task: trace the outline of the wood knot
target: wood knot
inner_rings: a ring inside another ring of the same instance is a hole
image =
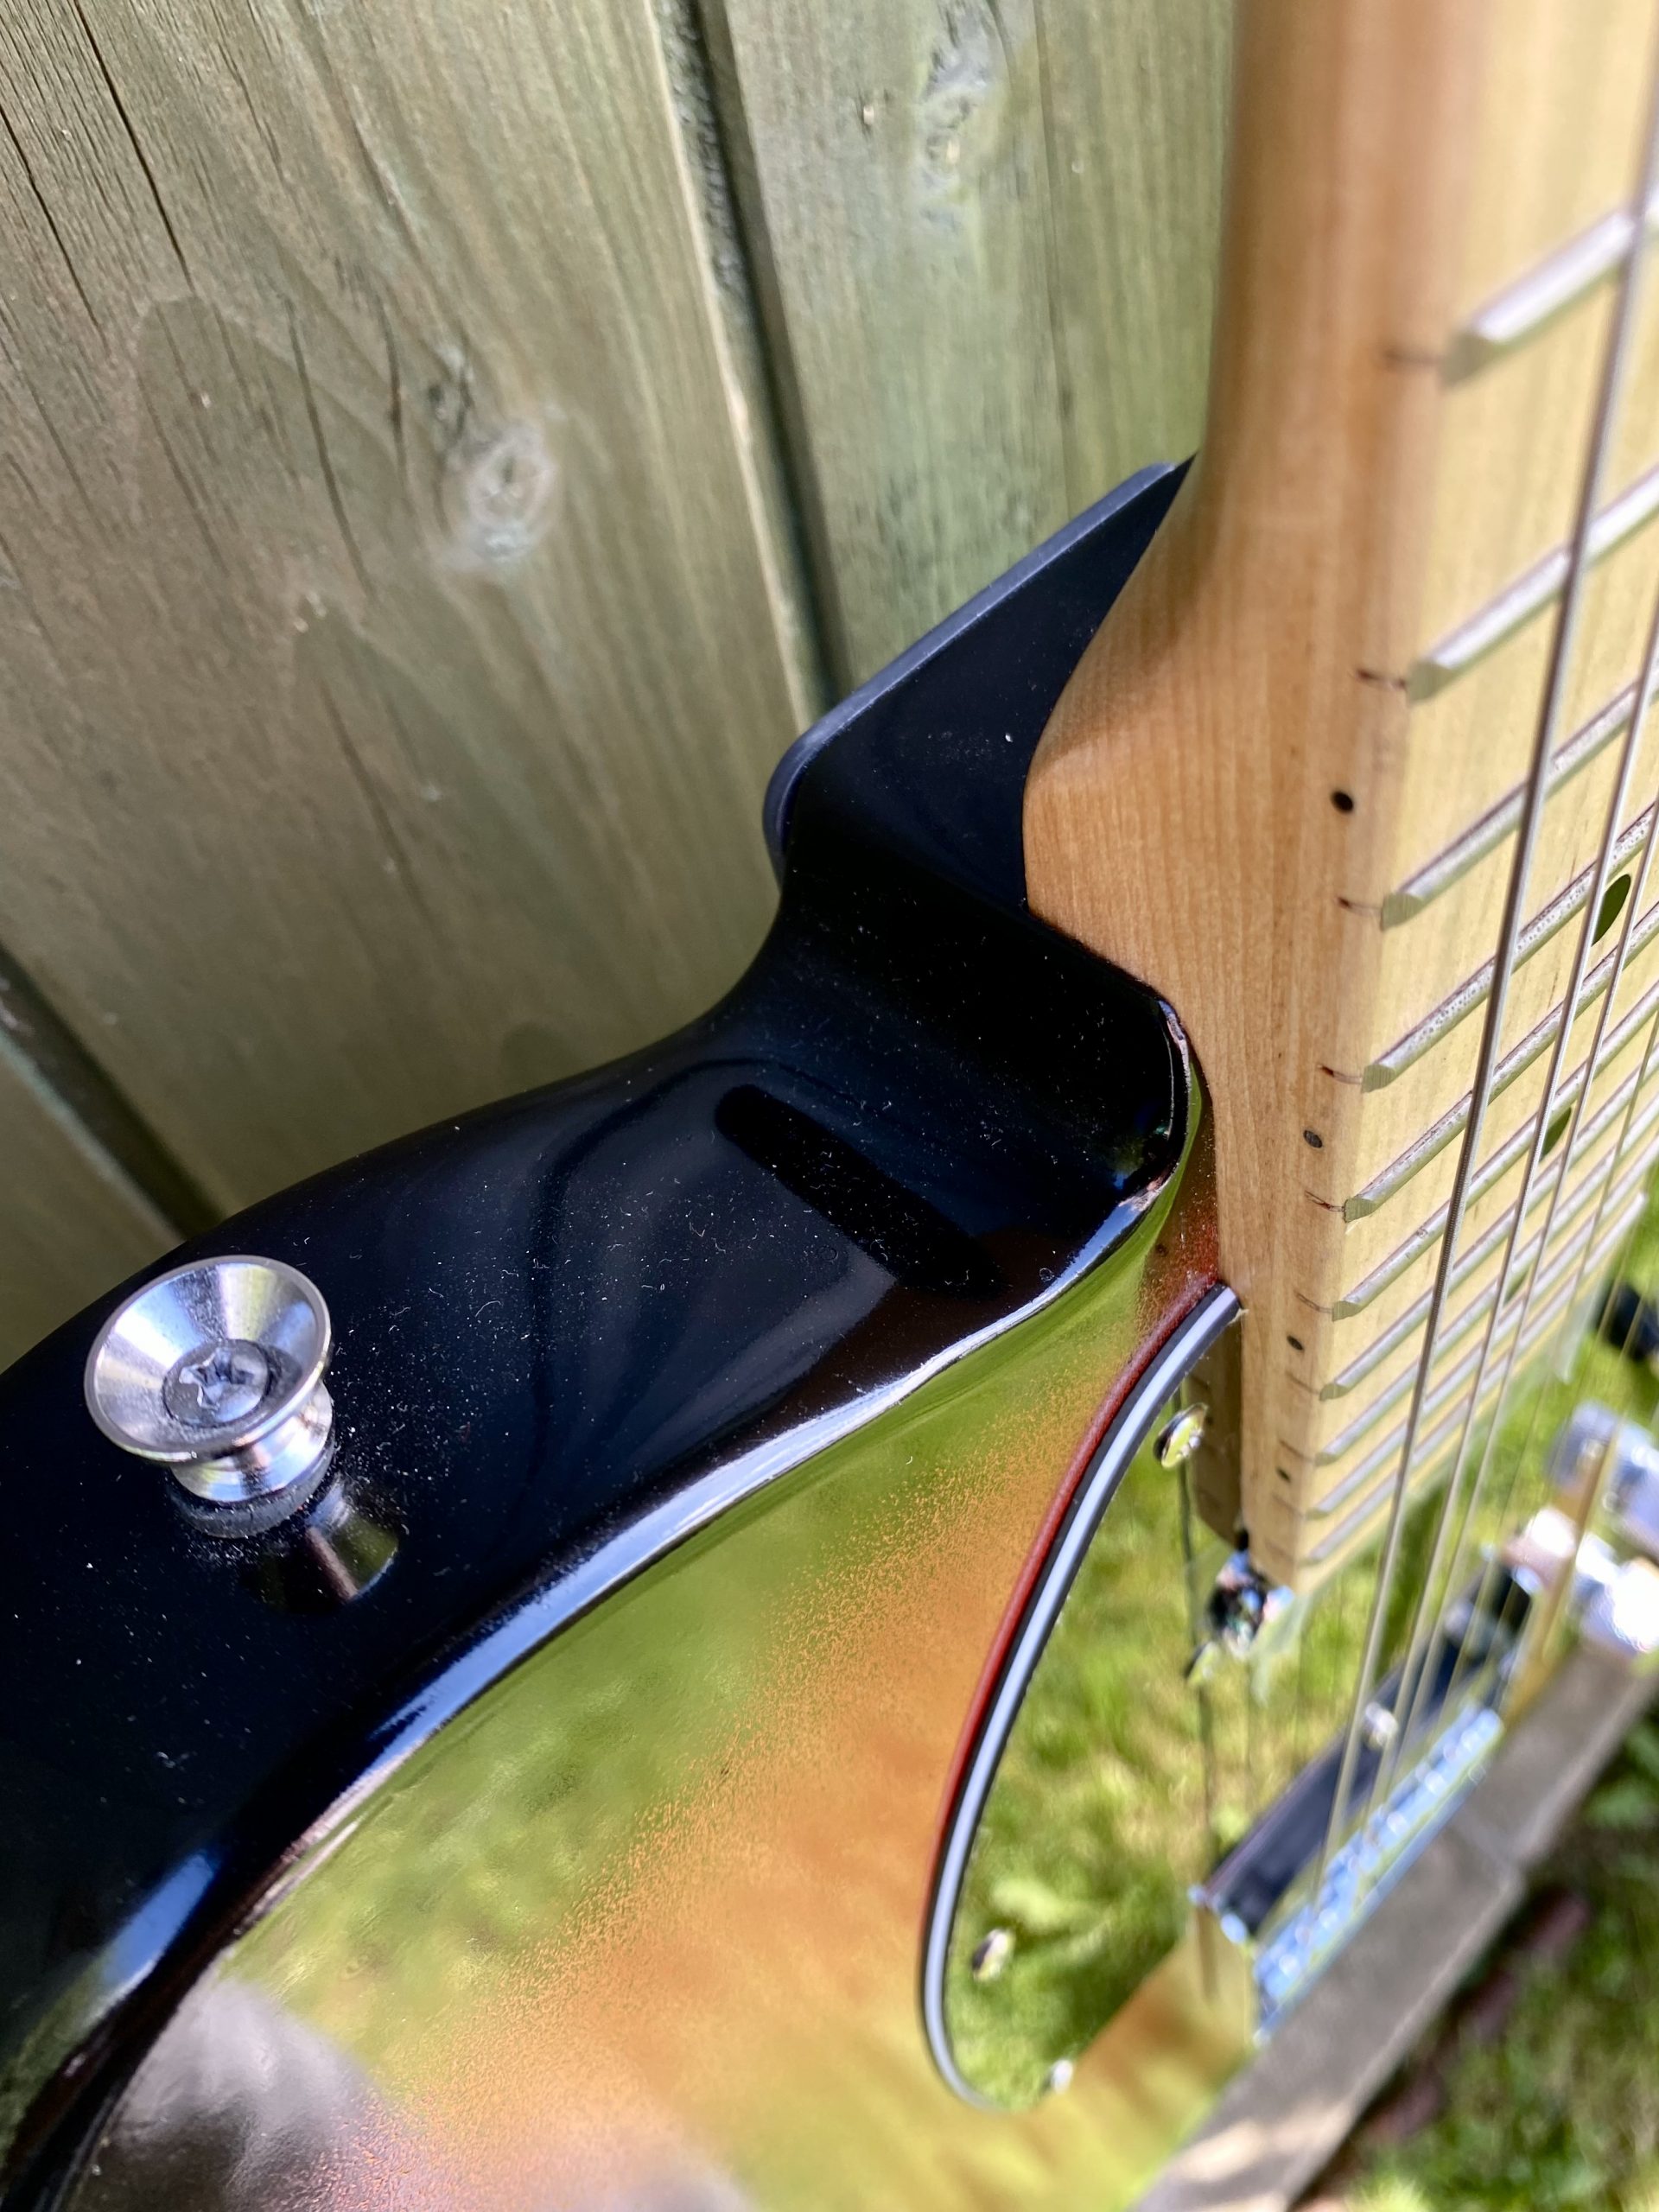
[[[465,569],[496,569],[513,563],[532,550],[546,533],[559,472],[539,423],[527,419],[512,422],[488,435],[466,436],[457,442],[446,461],[442,493],[442,512],[449,533],[449,556],[454,565]]]
[[[980,5],[950,9],[944,25],[944,39],[933,53],[928,78],[918,103],[921,187],[936,215],[956,219],[974,197],[969,171],[995,135],[995,120],[1003,104],[1007,64],[994,13]]]

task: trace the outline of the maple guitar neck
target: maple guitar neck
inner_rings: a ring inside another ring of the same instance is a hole
[[[1246,1304],[1239,1513],[1264,1572],[1306,1589],[1375,1535],[1388,1509],[1471,1096],[1529,769],[1638,174],[1654,10],[1626,0],[1586,13],[1566,0],[1359,0],[1339,8],[1247,0],[1239,16],[1229,209],[1205,448],[1157,540],[1074,675],[1043,737],[1025,798],[1027,889],[1036,912],[1164,992],[1186,1027],[1205,1074],[1216,1135],[1223,1269]],[[1562,683],[1548,791],[1423,1406],[1412,1480],[1426,1479],[1478,1385],[1471,1351],[1508,1276],[1536,1264],[1522,1352],[1541,1340],[1638,1205],[1659,1132],[1646,1047],[1659,986],[1659,914],[1639,868],[1656,760],[1643,731],[1608,871],[1597,866],[1640,675],[1659,543],[1659,321],[1650,283],[1637,312]],[[1600,887],[1592,946],[1511,1262],[1505,1261],[1589,897]]]

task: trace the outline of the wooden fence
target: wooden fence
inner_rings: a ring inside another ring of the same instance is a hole
[[[696,1012],[741,971],[771,909],[757,804],[776,756],[811,715],[1136,464],[1192,448],[1201,417],[1226,65],[1226,0],[13,0],[0,33],[0,1361],[188,1229],[366,1144],[631,1047]]]

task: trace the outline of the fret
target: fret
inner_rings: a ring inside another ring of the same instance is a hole
[[[1386,1304],[1369,1287],[1357,1307],[1388,1325],[1372,1326],[1368,1344],[1353,1345],[1353,1319],[1338,1330],[1335,1387],[1295,1389],[1285,1403],[1294,1417],[1281,1437],[1276,1465],[1311,1517],[1321,1497],[1349,1471],[1338,1465],[1330,1473],[1332,1439],[1346,1435],[1349,1449],[1367,1425],[1374,1401],[1397,1388],[1410,1388],[1429,1306],[1429,1274],[1445,1218],[1443,1211],[1414,1235],[1408,1275],[1389,1267],[1400,1289]],[[1645,1053],[1650,1006],[1630,1051],[1599,1066],[1592,1094],[1596,1099],[1553,1225],[1548,1269],[1570,1238],[1581,1239],[1596,1211],[1621,1138],[1625,1140],[1617,1185],[1637,1204],[1659,1149],[1659,1066],[1648,1065],[1642,1103],[1626,1130],[1625,1115]],[[1532,1132],[1485,1182],[1482,1202],[1471,1205],[1448,1291],[1449,1315],[1437,1344],[1436,1373],[1467,1329],[1491,1311],[1497,1273],[1519,1192],[1519,1160]],[[1561,1171],[1565,1148],[1543,1167],[1528,1194],[1527,1219],[1510,1279],[1517,1287],[1534,1257],[1551,1190]],[[1274,1570],[1288,1567],[1281,1555]]]
[[[1404,1149],[1383,1164],[1351,1196],[1337,1203],[1344,1221],[1357,1223],[1377,1212],[1444,1153],[1467,1125],[1469,1100],[1466,1089],[1427,1126],[1414,1119],[1409,1125],[1417,1132]],[[1499,1060],[1493,1081],[1493,1096],[1498,1098],[1544,1058],[1557,1035],[1562,1010],[1559,1004],[1533,1023]],[[1625,999],[1652,971],[1654,945],[1659,936],[1659,906],[1640,919],[1640,942],[1634,942],[1620,987]],[[1591,1007],[1606,988],[1613,964],[1611,952],[1587,977],[1575,1007],[1575,1020]],[[1605,1046],[1610,1058],[1632,1037],[1642,1016],[1633,1009],[1619,1015]],[[1515,1126],[1525,1108],[1517,1112],[1495,1116],[1489,1125],[1493,1131]],[[1639,1004],[1649,1010],[1659,1001],[1645,993]]]
[[[1309,1459],[1338,1427],[1357,1417],[1359,1406],[1385,1386],[1400,1364],[1409,1364],[1406,1344],[1425,1323],[1431,1272],[1414,1262],[1393,1279],[1404,1294],[1389,1299],[1387,1326],[1377,1325],[1378,1299],[1356,1307],[1336,1333],[1337,1367],[1331,1380],[1302,1391],[1288,1406],[1281,1442]],[[1497,1242],[1514,1224],[1522,1179],[1516,1176],[1488,1193],[1489,1201],[1460,1243],[1448,1295],[1478,1288],[1493,1278],[1487,1265],[1501,1256]],[[1593,1141],[1572,1161],[1563,1206],[1573,1210],[1610,1168],[1624,1124],[1621,1112],[1603,1121]],[[1528,1195],[1526,1219],[1518,1234],[1523,1241],[1543,1217],[1541,1208],[1561,1172],[1560,1154],[1541,1169]],[[1650,1080],[1644,1087],[1628,1139],[1632,1147],[1644,1142],[1654,1128],[1659,1090]],[[1357,1371],[1360,1382],[1332,1395],[1335,1385]]]
[[[1354,1187],[1331,1199],[1349,1223],[1363,1219],[1386,1203],[1466,1126],[1465,1106],[1474,1076],[1481,1021],[1466,1019],[1471,1010],[1484,1017],[1487,982],[1484,975],[1472,979],[1421,1028],[1402,1040],[1380,1082],[1370,1066],[1359,1077],[1362,1111],[1348,1169]],[[1510,995],[1494,1089],[1495,1102],[1550,1048],[1560,1027],[1564,1000],[1592,885],[1580,887],[1567,918],[1542,917],[1539,937]],[[1633,896],[1634,853],[1617,869],[1618,907],[1605,901],[1600,935],[1574,1004],[1575,1022],[1595,1009],[1614,974],[1624,925],[1624,901]],[[1632,923],[1618,996],[1620,1020],[1638,983],[1656,971],[1652,950],[1659,933],[1659,914],[1652,907]],[[1515,1118],[1510,1107],[1496,1106],[1495,1130]]]
[[[1488,1001],[1494,966],[1489,960],[1425,1020],[1366,1065],[1360,1080],[1367,1092],[1390,1088]],[[1592,887],[1595,870],[1586,868],[1529,924],[1521,937],[1517,957],[1522,964],[1531,963],[1535,978],[1545,971],[1534,957],[1558,938],[1568,923],[1581,914]],[[1612,861],[1615,870],[1627,868],[1639,859],[1653,827],[1654,810],[1651,806],[1613,842]],[[1591,970],[1577,1004],[1582,1011],[1611,977],[1612,956],[1610,952]],[[1654,907],[1634,925],[1628,950],[1631,955],[1643,948],[1659,929],[1659,907]],[[1540,1007],[1535,1006],[1522,1017],[1529,1025],[1540,1019]],[[1521,1027],[1521,1021],[1511,1018],[1511,1029]],[[1551,968],[1547,976],[1552,984],[1556,978]]]
[[[1365,230],[1373,203],[1343,202],[1340,248],[1319,232],[1333,206],[1274,174],[1274,219],[1316,246],[1281,258],[1249,235],[1269,199],[1236,198],[1229,252],[1246,292],[1223,303],[1210,436],[1200,465],[1057,711],[1027,791],[1027,857],[1034,907],[1159,986],[1186,1021],[1215,1104],[1223,1264],[1246,1304],[1243,1500],[1250,1533],[1294,1564],[1306,1548],[1285,1533],[1409,1396],[1471,1103],[1542,692],[1576,519],[1583,455],[1620,288],[1609,281],[1636,226],[1626,213],[1656,14],[1652,0],[1610,0],[1590,18],[1570,0],[1514,0],[1529,29],[1492,28],[1498,54],[1462,125],[1451,50],[1474,14],[1406,1],[1320,20],[1335,48],[1373,39],[1414,89],[1406,120],[1370,121],[1378,143],[1414,148],[1411,163],[1389,165],[1387,229]],[[1637,296],[1624,343],[1630,405],[1611,418],[1516,945],[1503,963],[1504,997],[1434,1368],[1478,1351],[1548,1084],[1556,1083],[1573,1155],[1557,1211],[1588,1236],[1659,1003],[1659,901],[1634,914],[1599,898],[1609,802],[1623,789],[1605,880],[1628,901],[1645,852],[1659,779],[1659,715],[1627,746],[1643,639],[1659,576],[1659,282]],[[1560,1163],[1528,1193],[1525,1231],[1539,1231]],[[1419,231],[1412,194],[1436,164],[1437,216]],[[1657,1088],[1637,1100],[1638,1145],[1653,1144]],[[1591,897],[1605,921],[1575,986]],[[1160,838],[1178,822],[1195,866],[1169,861]],[[1600,1062],[1586,1062],[1618,969]],[[1274,71],[1299,67],[1287,29]],[[1455,168],[1472,161],[1462,218]]]
[[[1497,645],[1465,664],[1456,681],[1439,686],[1415,702],[1406,718],[1400,810],[1377,910],[1388,894],[1444,852],[1449,843],[1503,802],[1524,778],[1529,745],[1528,718],[1541,693],[1552,626],[1548,599]],[[1613,546],[1589,572],[1562,721],[1561,750],[1629,686],[1636,672],[1659,570],[1658,499],[1647,521]],[[1498,906],[1507,871],[1507,842],[1490,864],[1486,880],[1497,887]],[[1416,926],[1434,929],[1432,907]]]
[[[1375,1533],[1391,1503],[1404,1426],[1402,1422],[1379,1440],[1363,1470],[1338,1502],[1330,1499],[1285,1519],[1286,1529],[1273,1529],[1264,1540],[1271,1544],[1293,1530],[1298,1541],[1296,1573],[1305,1584],[1332,1572]],[[1477,1347],[1433,1393],[1414,1468],[1411,1493],[1415,1498],[1433,1493],[1446,1475],[1470,1402],[1479,1357]],[[1522,1351],[1538,1350],[1563,1318],[1572,1281],[1566,1266],[1553,1292],[1529,1319]],[[1604,1265],[1643,1208],[1642,1192],[1622,1192],[1617,1211],[1598,1242],[1595,1262]],[[1489,1414],[1498,1390],[1495,1374],[1481,1396],[1481,1414]],[[1499,1324],[1499,1344],[1514,1336],[1514,1319]]]
[[[1314,1457],[1315,1482],[1305,1493],[1300,1511],[1314,1528],[1346,1516],[1351,1506],[1385,1491],[1393,1478],[1404,1432],[1403,1409],[1415,1380],[1414,1371],[1363,1420],[1355,1422],[1330,1451]],[[1453,1406],[1467,1402],[1481,1355],[1480,1338],[1495,1296],[1491,1291],[1450,1325],[1439,1347],[1424,1408],[1431,1433],[1434,1421]],[[1578,1262],[1591,1233],[1594,1206],[1586,1205],[1573,1235],[1554,1249],[1540,1282],[1540,1300],[1529,1319],[1528,1342],[1547,1329],[1578,1274]],[[1513,1300],[1496,1326],[1495,1343],[1501,1351],[1520,1317],[1519,1300]],[[1612,1210],[1617,1217],[1634,1193],[1623,1180]],[[1418,1471],[1427,1477],[1433,1461],[1426,1455]]]
[[[1356,1482],[1342,1501],[1348,1510],[1338,1517],[1325,1499],[1304,1508],[1270,1504],[1251,1535],[1263,1560],[1306,1589],[1325,1580],[1375,1535],[1389,1508],[1403,1435],[1402,1423],[1378,1440],[1363,1470],[1367,1481]],[[1460,1364],[1456,1381],[1436,1390],[1433,1418],[1421,1434],[1410,1485],[1413,1497],[1430,1495],[1445,1477],[1467,1406],[1478,1356],[1471,1351]],[[1642,1173],[1619,1185],[1610,1203],[1588,1273],[1607,1265],[1643,1211],[1649,1157],[1639,1163]],[[1523,1351],[1537,1351],[1564,1317],[1569,1271],[1575,1252],[1563,1254],[1554,1294],[1529,1316]],[[1489,1411],[1499,1385],[1495,1373],[1482,1399],[1483,1410]],[[1497,1341],[1501,1346],[1514,1324],[1500,1324]]]
[[[1404,1431],[1389,1439],[1377,1452],[1379,1478],[1330,1532],[1320,1534],[1317,1522],[1308,1530],[1314,1539],[1299,1549],[1295,1573],[1305,1586],[1312,1587],[1334,1572],[1363,1544],[1374,1539],[1392,1504],[1395,1471]],[[1414,1499],[1434,1494],[1446,1476],[1462,1428],[1469,1395],[1467,1387],[1453,1401],[1440,1400],[1435,1409],[1439,1418],[1422,1432],[1410,1494]],[[1524,1351],[1538,1350],[1561,1319],[1566,1298],[1561,1294],[1527,1329]],[[1482,1397],[1482,1413],[1489,1413],[1499,1389],[1496,1376]],[[1631,1208],[1630,1221],[1640,1217],[1640,1201]],[[1475,1364],[1472,1356],[1464,1379],[1466,1386]],[[1610,1252],[1615,1241],[1610,1237],[1603,1249]],[[1621,1217],[1620,1234],[1629,1223]]]
[[[1436,465],[1436,500],[1417,621],[1417,650],[1408,674],[1414,697],[1427,696],[1455,677],[1559,590],[1561,548],[1571,533],[1577,465],[1614,302],[1611,286],[1561,319],[1537,341],[1446,395]],[[1613,440],[1593,548],[1604,560],[1619,537],[1641,524],[1639,486],[1659,460],[1659,424],[1642,410],[1622,418]],[[1630,372],[1634,385],[1645,387],[1659,372],[1659,302],[1645,298],[1638,306]]]
[[[1458,884],[1475,866],[1497,850],[1516,830],[1520,821],[1523,791],[1517,785],[1440,854],[1383,899],[1378,919],[1384,931],[1401,926]],[[1624,732],[1634,705],[1636,687],[1633,682],[1618,693],[1555,753],[1551,766],[1549,787],[1552,798]]]
[[[1414,661],[1406,680],[1408,695],[1413,702],[1427,701],[1487,658],[1551,606],[1560,595],[1568,569],[1566,548],[1557,545],[1491,601]],[[1591,563],[1598,565],[1634,537],[1659,512],[1659,468],[1649,469],[1601,509],[1592,526],[1587,554]]]
[[[1286,1448],[1317,1471],[1351,1468],[1362,1446],[1372,1455],[1377,1450],[1380,1426],[1390,1414],[1402,1409],[1414,1380],[1415,1360],[1406,1364],[1338,1428],[1325,1435],[1311,1452],[1287,1444]],[[1442,1389],[1440,1376],[1461,1370],[1465,1351],[1491,1310],[1496,1295],[1496,1279],[1491,1279],[1443,1324],[1437,1343],[1435,1361],[1431,1370],[1431,1390]],[[1539,1285],[1561,1281],[1581,1252],[1600,1192],[1600,1174],[1584,1181],[1567,1202],[1578,1233],[1552,1239],[1552,1249]],[[1339,1496],[1347,1494],[1351,1476],[1347,1473],[1330,1490],[1317,1479],[1306,1491],[1309,1518],[1328,1517]],[[1511,1277],[1522,1281],[1529,1268],[1536,1266],[1542,1231],[1516,1247]]]
[[[1414,703],[1431,699],[1522,630],[1557,600],[1566,580],[1568,563],[1566,548],[1558,544],[1497,596],[1415,659],[1406,677],[1408,697]],[[1597,566],[1625,544],[1659,514],[1659,467],[1648,470],[1600,510],[1592,526],[1588,548],[1588,559]]]
[[[1453,386],[1477,374],[1545,332],[1559,318],[1607,282],[1630,247],[1633,226],[1628,212],[1620,208],[1601,217],[1503,289],[1467,318],[1454,334],[1442,366],[1443,381]],[[1654,200],[1645,213],[1649,229],[1659,225],[1659,200]]]
[[[1485,850],[1460,855],[1433,899],[1419,903],[1405,918],[1383,922],[1388,893],[1366,914],[1376,925],[1375,983],[1345,1074],[1358,1078],[1462,988],[1497,938],[1515,837],[1509,824],[1495,837],[1484,826],[1495,804],[1514,800],[1515,728],[1526,687],[1501,665],[1508,652],[1473,679],[1495,717],[1491,721],[1459,704],[1461,686],[1411,713],[1398,861],[1389,871],[1392,885],[1410,881],[1426,848],[1437,861],[1476,824]],[[1617,784],[1627,720],[1623,703],[1630,691],[1651,594],[1659,585],[1659,530],[1633,544],[1628,572],[1602,571],[1592,584],[1584,653],[1575,669],[1573,732],[1562,747],[1573,772],[1557,778],[1543,817],[1528,902],[1529,933],[1553,904],[1593,870],[1609,800]],[[1621,835],[1643,817],[1659,777],[1659,723],[1650,715],[1640,736],[1630,808]]]
[[[1304,1401],[1302,1421],[1280,1440],[1287,1452],[1314,1466],[1342,1455],[1337,1440],[1352,1438],[1373,1416],[1374,1408],[1402,1380],[1408,1384],[1428,1308],[1420,1296],[1378,1343],[1386,1350],[1357,1384],[1334,1395],[1330,1384]],[[1447,1310],[1438,1340],[1437,1357],[1442,1356],[1456,1338],[1454,1315],[1473,1304],[1486,1311],[1495,1293],[1501,1244],[1514,1221],[1518,1186],[1509,1191],[1491,1221],[1461,1247],[1448,1288]],[[1551,1231],[1551,1250],[1558,1249],[1567,1226],[1592,1211],[1612,1165],[1623,1128],[1622,1103],[1628,1101],[1628,1086],[1619,1109],[1606,1114],[1597,1136],[1573,1161]],[[1542,1169],[1528,1194],[1526,1216],[1518,1230],[1512,1279],[1529,1252],[1535,1254],[1553,1186],[1561,1179],[1561,1154]],[[1659,1127],[1659,1089],[1650,1085],[1625,1139],[1629,1160],[1644,1157]],[[1362,1366],[1355,1360],[1345,1373]]]
[[[1427,1293],[1318,1388],[1317,1396],[1326,1402],[1345,1397],[1419,1334],[1428,1313]],[[1427,1220],[1379,1268],[1333,1309],[1338,1319],[1363,1313],[1370,1302],[1436,1243],[1446,1225],[1446,1211],[1443,1206]],[[1533,1138],[1533,1123],[1518,1129],[1476,1174],[1471,1187],[1476,1199],[1484,1196],[1509,1170],[1518,1166]],[[1469,1240],[1452,1268],[1452,1287],[1461,1288],[1494,1254],[1509,1217],[1506,1212],[1478,1237]],[[1624,1076],[1586,1125],[1582,1141],[1592,1147],[1615,1126],[1630,1100],[1637,1079],[1634,1069]],[[1659,1072],[1650,1078],[1652,1098],[1631,1128],[1630,1142],[1636,1143],[1659,1107]],[[1539,1203],[1554,1179],[1548,1161],[1537,1185]],[[1567,1103],[1575,1103],[1584,1071],[1580,1071]]]
[[[1393,1325],[1431,1281],[1440,1230],[1428,1225],[1442,1220],[1452,1179],[1448,1166],[1423,1188],[1410,1215],[1411,1229],[1384,1216],[1373,1216],[1345,1232],[1332,1269],[1326,1315],[1331,1324],[1330,1360],[1320,1374],[1335,1373]],[[1503,1139],[1494,1131],[1467,1195],[1460,1252],[1468,1249],[1491,1221],[1504,1216],[1512,1206],[1542,1103],[1542,1067],[1530,1084],[1526,1111],[1511,1123]],[[1659,987],[1637,1021],[1603,1054],[1589,1087],[1588,1118],[1593,1122],[1606,1098],[1633,1074],[1643,1060],[1651,1018],[1659,1009]],[[1575,1103],[1584,1071],[1581,1065],[1554,1112],[1558,1123]],[[1659,1071],[1649,1069],[1649,1084]]]

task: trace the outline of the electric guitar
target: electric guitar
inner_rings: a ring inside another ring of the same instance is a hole
[[[1437,1942],[1425,1869],[1552,1698],[1632,1712],[1659,1637],[1659,1456],[1630,1411],[1652,1405],[1645,1193],[1658,1146],[1659,284],[1646,269],[1659,180],[1655,8],[1645,0],[1243,0],[1212,404],[1199,461],[1134,478],[853,696],[785,756],[766,801],[782,905],[756,964],[723,1003],[650,1052],[397,1143],[253,1208],[60,1331],[0,1382],[6,1502],[0,2137],[7,2206],[88,2211],[1062,2207],[1243,2201],[1239,2164],[1167,2165],[1224,2089],[1363,2012],[1365,1943]]]

